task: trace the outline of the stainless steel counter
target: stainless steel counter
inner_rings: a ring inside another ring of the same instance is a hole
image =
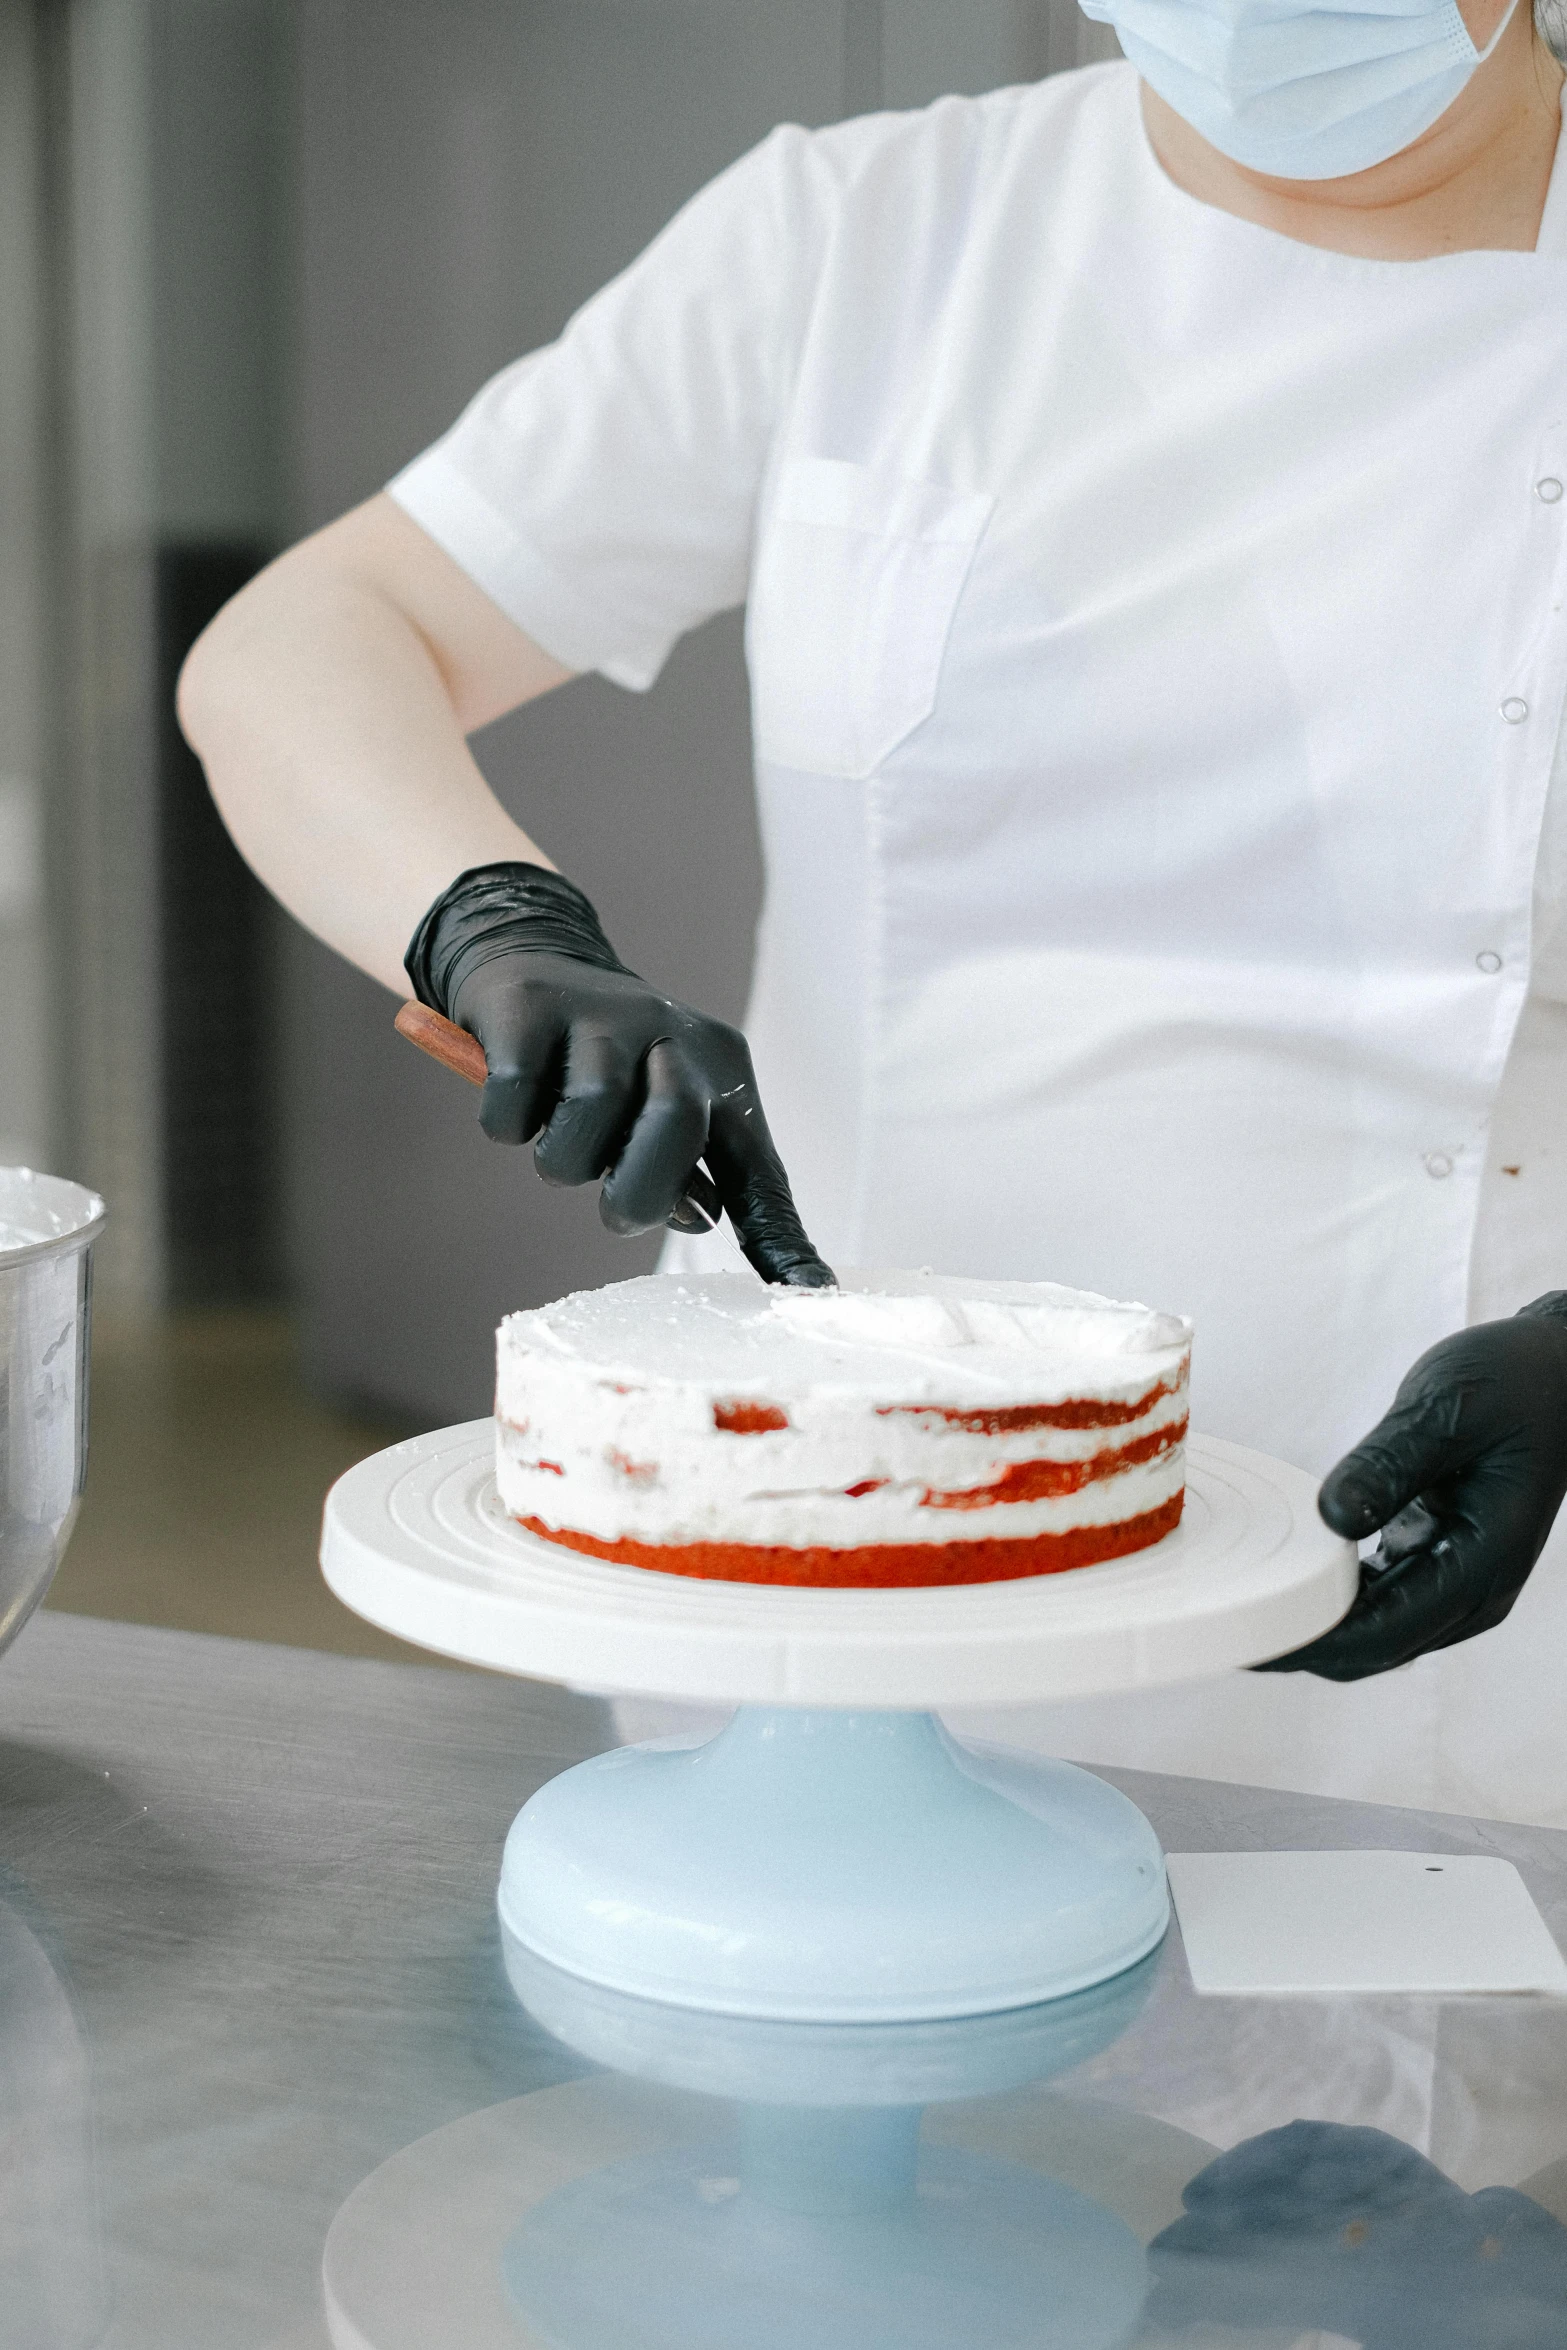
[[[328,2228],[353,2189],[388,2159],[444,2126],[591,2072],[520,2009],[503,1976],[492,1905],[501,1842],[517,1806],[550,1774],[614,1741],[605,1707],[545,1686],[43,1614],[0,1667],[0,2350],[279,2350],[323,2343],[320,2273]],[[1536,2000],[1218,2001],[1194,1998],[1173,1932],[1146,2007],[1119,2041],[1042,2092],[1024,2089],[933,2114],[926,2133],[1016,2153],[1069,2108],[1097,2130],[1101,2166],[1136,2116],[1219,2150],[1301,2119],[1379,2129],[1429,2158],[1464,2192],[1523,2184],[1543,2210],[1567,2221],[1567,2004]],[[1350,1846],[1500,1853],[1516,1863],[1561,1942],[1567,1943],[1567,1835],[1194,1782],[1110,1773],[1137,1798],[1169,1850]],[[1515,2314],[1468,2349],[1534,2350]],[[419,2267],[418,2196],[400,2250]],[[1296,2327],[1256,2336],[1275,2344],[1332,2337]],[[433,2320],[421,2339],[459,2344]],[[1559,2339],[1567,2342],[1567,2264]]]

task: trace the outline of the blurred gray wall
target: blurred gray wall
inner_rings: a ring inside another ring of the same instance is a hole
[[[26,0],[0,0],[0,1008],[0,1163],[44,1165],[51,1154],[53,1122],[43,904],[42,787],[45,723],[44,649],[44,541],[45,337],[40,205],[42,182],[40,76],[34,9]]]
[[[300,0],[296,53],[299,275],[292,426],[299,527],[315,526],[371,492],[442,429],[496,366],[555,335],[578,303],[635,254],[686,196],[782,119],[807,123],[1031,77],[1105,53],[1106,37],[1066,0],[414,0]],[[590,1193],[552,1193],[534,1178],[529,1154],[487,1145],[475,1124],[473,1096],[393,1036],[391,997],[296,931],[287,945],[288,1129],[292,1254],[312,1376],[323,1389],[391,1405],[429,1423],[489,1410],[493,1327],[504,1311],[650,1267],[657,1243],[611,1241]],[[743,1008],[760,886],[740,624],[732,614],[688,638],[645,698],[584,678],[487,731],[475,747],[500,795],[593,898],[624,957],[672,990],[732,1018]]]
[[[282,535],[289,258],[285,206],[291,90],[288,0],[34,0],[35,92],[44,148],[34,256],[44,284],[42,373],[49,427],[39,476],[48,516],[40,574],[48,641],[45,846],[51,943],[52,1163],[104,1190],[112,1214],[97,1266],[101,1300],[121,1313],[155,1312],[179,1294],[185,1225],[218,1215],[217,1258],[242,1260],[264,1212],[249,1177],[268,1124],[255,1085],[234,1086],[242,1023],[259,1051],[259,988],[234,951],[237,922],[261,928],[260,894],[237,867],[174,731],[169,697],[178,648],[169,635],[204,576],[231,587]]]

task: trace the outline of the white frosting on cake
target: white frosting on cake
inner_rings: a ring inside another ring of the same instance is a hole
[[[496,1408],[498,1489],[513,1514],[610,1542],[733,1543],[834,1548],[1027,1536],[1116,1523],[1157,1508],[1181,1490],[1190,1326],[1176,1317],[1047,1284],[990,1282],[911,1273],[845,1273],[837,1291],[770,1290],[739,1273],[635,1279],[510,1316],[499,1331]],[[1109,1412],[1108,1424],[1006,1426],[1005,1414],[1084,1405]],[[1048,1462],[1054,1482],[1077,1487],[1012,1499],[986,1490]]]
[[[1100,1360],[1105,1356],[1154,1353],[1189,1341],[1189,1328],[1175,1317],[1042,1284],[1027,1285],[1041,1295],[1008,1299],[979,1292],[978,1285],[951,1283],[952,1295],[937,1293],[935,1275],[912,1276],[927,1286],[914,1295],[847,1286],[834,1290],[771,1290],[768,1300],[770,1313],[799,1335],[820,1343],[897,1349],[917,1357],[933,1349],[970,1348],[987,1353],[1045,1355],[1065,1361]],[[885,1283],[896,1275],[846,1276],[846,1282]],[[987,1284],[986,1292],[1024,1285]]]

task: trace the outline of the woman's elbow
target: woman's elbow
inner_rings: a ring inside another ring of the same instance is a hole
[[[188,650],[179,672],[175,690],[175,713],[184,738],[198,758],[206,759],[221,727],[224,710],[232,705],[241,668],[232,617],[235,605],[232,601],[215,615]]]

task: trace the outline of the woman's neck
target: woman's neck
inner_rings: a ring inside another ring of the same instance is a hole
[[[1406,261],[1471,250],[1532,251],[1537,243],[1561,122],[1562,68],[1536,32],[1527,0],[1522,0],[1503,37],[1451,107],[1422,139],[1373,169],[1326,182],[1279,179],[1248,170],[1226,158],[1144,83],[1143,113],[1151,146],[1167,177],[1195,199],[1304,243],[1359,257]],[[1486,29],[1470,24],[1479,42]]]

